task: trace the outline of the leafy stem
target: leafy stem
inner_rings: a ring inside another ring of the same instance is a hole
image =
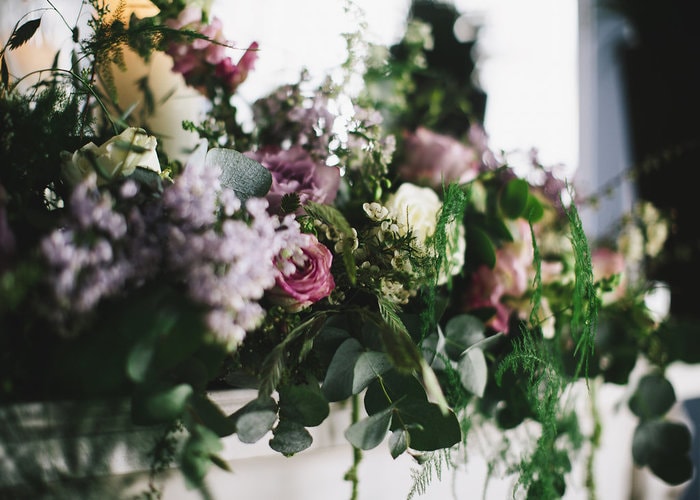
[[[353,462],[351,467],[345,474],[344,479],[351,482],[352,486],[352,490],[350,500],[357,500],[359,493],[359,482],[358,471],[359,465],[362,459],[362,450],[354,445],[352,448],[353,456]],[[351,425],[360,421],[360,400],[359,395],[355,394],[351,399],[352,408],[351,413]]]

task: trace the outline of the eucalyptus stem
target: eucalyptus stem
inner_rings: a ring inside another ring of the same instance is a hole
[[[344,480],[352,482],[352,490],[350,500],[357,500],[359,497],[359,482],[358,471],[359,465],[362,459],[362,450],[354,446],[353,447],[353,463],[350,469],[345,473]],[[352,406],[351,417],[351,424],[358,423],[360,416],[360,401],[359,397],[356,393],[351,399]]]

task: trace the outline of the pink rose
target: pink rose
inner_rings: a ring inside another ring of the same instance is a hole
[[[270,213],[281,213],[281,199],[286,194],[295,193],[299,195],[301,204],[310,201],[327,204],[333,203],[338,192],[340,181],[340,172],[338,168],[325,165],[315,161],[306,150],[299,146],[293,146],[289,149],[282,149],[275,147],[264,148],[256,152],[250,152],[245,154],[260,163],[272,173],[272,185],[267,196]]]
[[[472,280],[465,294],[464,303],[467,310],[485,307],[496,308],[496,315],[486,323],[498,331],[507,331],[509,316],[520,303],[519,299],[527,292],[531,281],[534,276],[534,251],[528,223],[519,219],[515,223],[514,234],[514,241],[505,244],[496,251],[496,263],[493,269],[483,265],[478,268],[472,276]]]
[[[267,293],[272,303],[282,306],[289,311],[296,312],[305,308],[329,295],[335,287],[334,279],[331,273],[332,254],[328,248],[321,243],[312,234],[302,234],[301,238],[305,244],[299,247],[290,255],[282,255],[278,257],[277,264],[280,271],[276,279],[276,286]]]
[[[473,147],[466,145],[452,137],[433,132],[423,127],[418,127],[414,133],[405,133],[405,155],[404,162],[398,167],[398,173],[402,179],[418,184],[427,185],[437,190],[451,182],[465,183],[477,178],[482,162],[480,152]]]
[[[593,276],[595,281],[610,278],[616,275],[620,275],[619,281],[613,289],[613,290],[604,294],[603,299],[604,303],[610,303],[625,297],[626,280],[625,269],[626,265],[624,257],[621,253],[615,251],[608,248],[599,248],[592,252],[591,259],[593,270]]]

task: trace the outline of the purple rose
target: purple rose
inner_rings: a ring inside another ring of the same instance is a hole
[[[251,158],[259,162],[272,173],[272,185],[267,195],[270,213],[281,213],[281,198],[286,194],[294,193],[298,194],[302,205],[308,201],[329,204],[334,202],[339,188],[340,178],[340,172],[338,168],[324,165],[315,161],[306,150],[298,146],[293,146],[288,149],[282,149],[275,147],[268,147],[255,152],[245,153]]]
[[[399,166],[398,173],[402,179],[417,184],[429,186],[436,190],[441,188],[443,184],[447,185],[452,182],[466,183],[476,178],[482,165],[481,154],[476,148],[466,145],[452,137],[433,132],[423,127],[418,127],[415,132],[405,134],[405,156],[403,164]]]
[[[277,265],[280,270],[276,279],[276,286],[267,293],[272,303],[282,306],[289,311],[296,312],[301,310],[329,295],[335,287],[334,277],[331,273],[331,267],[333,256],[329,249],[317,240],[316,236],[309,234],[301,234],[302,245],[293,250],[285,249],[277,259]]]

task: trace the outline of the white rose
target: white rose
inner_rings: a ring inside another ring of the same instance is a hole
[[[396,192],[389,196],[384,206],[388,209],[390,217],[397,222],[401,235],[405,235],[410,228],[418,246],[424,247],[426,240],[434,234],[437,221],[438,214],[442,207],[442,203],[435,191],[427,187],[420,187],[410,183],[403,183]]]
[[[62,171],[65,179],[72,185],[77,184],[94,171],[98,173],[98,182],[118,176],[127,176],[132,174],[138,166],[160,173],[160,164],[156,151],[157,139],[147,134],[143,129],[130,127],[117,136],[111,138],[99,147],[90,142],[69,156],[65,157]]]
[[[409,183],[403,183],[396,192],[389,196],[384,206],[388,209],[390,217],[397,222],[400,235],[405,235],[410,230],[414,238],[414,243],[418,249],[426,250],[426,241],[434,235],[439,214],[442,208],[442,203],[434,190],[428,187],[422,187]],[[464,254],[466,246],[464,228],[461,224],[456,228],[454,222],[447,225],[445,229],[448,239],[447,251],[448,257],[441,270],[438,284],[444,284],[447,280],[447,276],[458,274],[464,264]]]

